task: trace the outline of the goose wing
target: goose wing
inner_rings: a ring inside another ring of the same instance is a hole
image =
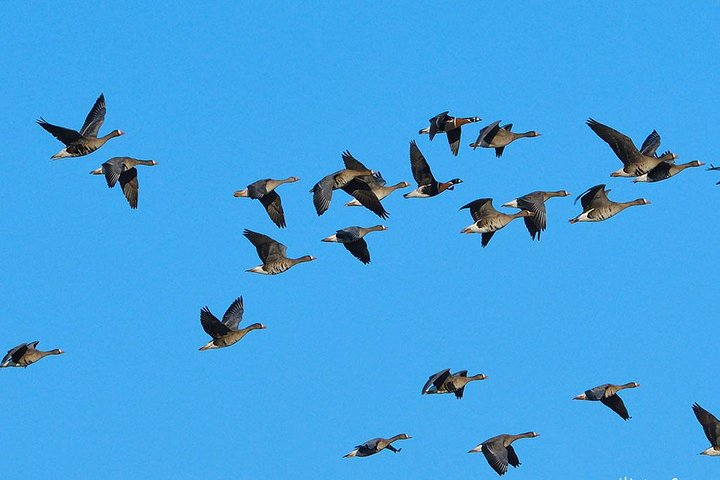
[[[707,438],[713,446],[718,446],[718,441],[720,438],[720,423],[715,416],[701,407],[696,402],[692,407],[697,419],[702,426]]]
[[[64,144],[68,146],[73,143],[82,138],[80,133],[74,130],[66,128],[51,124],[47,122],[41,117],[37,122],[40,126],[50,133]]]
[[[546,229],[546,209],[542,193],[538,192],[533,192],[533,193],[523,196],[517,199],[517,204],[519,208],[533,212],[536,215],[523,218],[527,229],[534,240],[537,234],[539,240],[540,233]]]
[[[342,153],[342,157],[345,167],[349,170],[360,171],[364,171],[368,170],[366,166],[352,156],[350,152],[346,150],[346,151]]]
[[[369,184],[360,177],[355,177],[349,182],[342,186],[342,190],[354,197],[362,205],[384,219],[390,215],[386,212],[376,195],[372,190]]]
[[[629,137],[611,128],[592,119],[588,119],[586,123],[600,138],[610,145],[616,155],[625,165],[633,163],[639,159],[641,155],[637,148]]]
[[[259,257],[263,263],[270,263],[281,258],[285,258],[286,248],[288,247],[265,235],[245,229],[243,235],[255,246]]]
[[[80,135],[87,137],[96,137],[100,128],[104,121],[106,110],[104,95],[101,94],[88,114],[83,125],[79,131]]]
[[[429,377],[428,381],[426,382],[421,391],[422,394],[427,393],[428,389],[430,385],[434,385],[438,390],[442,386],[450,375],[450,369],[445,369]]]
[[[223,316],[222,323],[227,327],[232,330],[237,330],[239,323],[241,322],[244,310],[243,302],[243,298],[239,297],[234,300],[227,310]]]
[[[131,208],[132,209],[136,209],[138,204],[138,195],[139,185],[137,177],[137,169],[134,167],[125,171],[119,176],[118,180],[125,196]]]
[[[414,140],[410,142],[410,158],[412,173],[419,186],[430,185],[437,182],[436,181],[426,160]]]
[[[661,141],[660,135],[654,129],[648,136],[643,143],[641,147],[640,151],[643,155],[651,157],[655,156],[657,148],[659,148]]]
[[[355,257],[365,264],[370,263],[370,255],[366,241],[362,238],[351,242],[342,243],[343,246]]]
[[[213,338],[215,339],[220,338],[230,332],[230,329],[213,315],[210,311],[207,306],[206,306],[201,309],[200,318],[201,324],[205,332]]]
[[[266,210],[271,220],[280,228],[285,228],[286,226],[285,218],[280,196],[274,191],[269,192],[258,199]]]
[[[607,406],[615,412],[622,418],[627,421],[630,417],[622,399],[617,395],[611,395],[609,396],[603,396],[600,400],[603,404]]]

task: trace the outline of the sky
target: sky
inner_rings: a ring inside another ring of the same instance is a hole
[[[61,348],[67,352],[22,369],[1,370],[3,471],[66,478],[380,478],[495,478],[482,455],[465,453],[483,440],[501,433],[540,432],[514,445],[522,466],[507,473],[512,478],[699,479],[718,475],[718,460],[696,455],[709,445],[690,408],[693,402],[720,416],[720,398],[709,365],[714,359],[719,250],[717,213],[720,173],[693,168],[665,182],[644,185],[608,175],[622,165],[608,146],[583,123],[590,117],[618,129],[639,144],[655,128],[680,161],[716,162],[719,7],[711,2],[617,2],[580,8],[569,2],[508,4],[393,2],[366,4],[354,2],[214,2],[208,5],[129,1],[91,5],[84,2],[6,2],[0,24],[4,170],[1,178],[0,349],[40,339],[39,349]],[[308,190],[322,177],[341,168],[344,149],[391,182],[411,181],[409,141],[416,140],[439,181],[459,177],[464,183],[432,199],[403,199],[399,191],[382,202],[391,216],[384,222],[366,209],[342,207],[349,197],[336,191],[329,212],[316,216]],[[520,220],[509,224],[482,250],[479,236],[458,233],[472,221],[462,204],[492,196],[496,207],[530,191],[562,189],[574,195],[548,201],[548,229],[533,243]],[[106,95],[107,113],[101,135],[119,128],[127,133],[87,157],[49,160],[63,146],[35,123],[36,118],[78,129],[99,93]],[[231,348],[198,352],[209,339],[199,324],[199,309],[206,305],[218,316],[241,294],[246,305],[243,324],[265,323]],[[242,232],[246,228],[264,233],[287,245],[289,256],[314,255],[317,259],[273,278],[244,272],[260,262]],[[602,223],[567,224],[582,209],[571,200],[589,187],[605,182],[617,202],[645,197],[653,203],[632,208]],[[139,208],[131,211],[120,191],[88,173],[115,155],[157,160],[156,167],[138,167]],[[257,202],[233,197],[233,192],[261,178],[299,177],[302,181],[280,187],[288,228],[279,231]],[[543,136],[516,141],[499,160],[492,150],[468,148],[482,126],[497,120],[513,123],[515,131],[536,130]],[[460,155],[453,158],[443,134],[432,140],[417,134],[431,116],[447,110],[458,116],[480,116],[483,122],[463,127]],[[367,236],[373,262],[364,266],[339,245],[319,242],[341,227],[381,223],[390,229]],[[489,379],[468,385],[461,401],[450,395],[419,395],[429,375],[446,368],[486,374]],[[570,400],[596,384],[632,382],[642,386],[620,393],[633,419],[625,422],[602,404]],[[341,457],[367,438],[412,435],[397,444],[403,451],[350,460]]]

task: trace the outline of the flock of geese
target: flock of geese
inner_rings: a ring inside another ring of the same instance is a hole
[[[329,209],[334,191],[342,190],[354,198],[345,206],[363,206],[385,220],[389,215],[380,202],[396,190],[410,187],[405,181],[389,186],[379,172],[368,168],[346,150],[342,155],[344,168],[321,178],[310,191],[317,214],[322,215]],[[676,165],[677,155],[668,151],[659,156],[660,135],[653,130],[638,149],[628,136],[590,118],[586,124],[610,146],[624,166],[610,174],[614,177],[632,177],[634,182],[655,182],[665,180],[689,168],[705,165],[698,161]],[[486,247],[495,233],[517,218],[522,218],[532,240],[539,239],[547,224],[546,202],[551,198],[570,196],[566,190],[532,192],[505,203],[503,207],[518,209],[516,213],[508,214],[494,209],[492,198],[479,198],[460,208],[469,210],[473,222],[460,232],[481,234],[481,246]],[[111,139],[124,134],[118,129],[98,138],[106,113],[105,97],[101,93],[79,131],[50,124],[41,117],[37,123],[64,144],[64,148],[50,158],[56,159],[89,155]],[[266,328],[261,322],[239,328],[244,312],[243,297],[234,300],[220,320],[206,306],[199,311],[202,329],[212,338],[200,350],[224,348],[235,344],[251,331]],[[253,244],[262,263],[246,271],[266,275],[280,274],[298,264],[315,260],[313,256],[288,257],[286,246],[266,235],[246,229],[243,234]],[[104,176],[110,189],[119,183],[131,209],[137,209],[139,186],[136,166],[155,166],[158,162],[127,157],[113,157],[89,173]],[[583,211],[569,223],[604,221],[632,206],[651,203],[643,198],[625,202],[610,201],[604,183],[589,188],[578,197]],[[234,196],[259,200],[273,223],[279,228],[287,227],[282,202],[277,190],[281,185],[300,181],[296,176],[283,179],[260,179],[235,192]],[[436,180],[426,159],[413,139],[410,143],[410,167],[418,187],[406,194],[404,198],[427,198],[437,196],[463,182],[459,177],[441,182]],[[509,466],[518,467],[520,462],[512,445],[517,439],[538,437],[536,431],[513,435],[501,434],[486,440],[468,452],[482,452],[490,466],[500,475],[506,474]],[[517,139],[537,137],[540,133],[533,131],[518,133],[512,131],[513,124],[500,125],[500,120],[482,128],[470,147],[494,149],[497,157],[502,156],[505,148]],[[477,117],[454,117],[444,112],[429,119],[429,125],[418,132],[432,139],[441,132],[446,135],[452,155],[458,156],[463,126],[482,121]],[[448,368],[428,377],[421,394],[453,394],[460,400],[468,383],[487,379],[485,374],[469,376],[466,369],[452,374]],[[321,241],[340,243],[363,264],[371,262],[366,237],[368,233],[388,230],[385,225],[366,227],[352,226],[341,229]],[[624,420],[631,418],[618,392],[640,386],[635,381],[619,385],[605,384],[592,388],[577,396],[575,400],[598,401],[607,406]],[[7,352],[0,367],[26,367],[47,356],[65,353],[60,349],[42,351],[37,349],[38,341],[20,344]],[[701,454],[720,456],[720,420],[695,403],[692,408],[711,445]],[[392,446],[395,441],[412,438],[403,432],[390,438],[374,438],[357,446],[344,457],[366,457],[386,449],[396,453],[402,449]],[[720,170],[712,164],[709,170]]]

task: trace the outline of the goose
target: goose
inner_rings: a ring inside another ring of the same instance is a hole
[[[50,158],[54,160],[61,158],[84,156],[89,154],[100,148],[110,139],[125,134],[120,130],[115,130],[102,137],[97,137],[98,132],[104,121],[106,110],[105,99],[103,94],[101,94],[88,114],[84,123],[79,132],[74,130],[50,124],[41,117],[37,122],[42,127],[60,141],[65,144],[64,148]]]
[[[30,343],[23,343],[9,350],[0,364],[0,368],[11,367],[26,367],[49,355],[59,355],[65,353],[62,349],[55,349],[48,351],[41,351],[36,349],[36,348],[40,341],[35,341]]]
[[[600,401],[616,413],[624,420],[631,418],[622,400],[617,394],[620,390],[639,387],[639,383],[635,382],[630,382],[622,385],[604,384],[585,391],[586,392],[573,398],[575,400]]]
[[[300,263],[309,262],[317,259],[309,255],[298,258],[287,258],[286,253],[287,247],[271,238],[265,235],[246,229],[243,234],[256,248],[259,257],[263,263],[245,271],[249,272],[270,275],[280,274]]]
[[[501,476],[507,472],[508,468],[508,464],[516,468],[520,466],[520,462],[511,444],[518,439],[527,438],[533,438],[540,435],[536,432],[527,432],[515,435],[503,434],[493,437],[483,442],[472,449],[468,453],[482,452],[490,466]]]
[[[431,141],[437,133],[446,133],[452,154],[457,156],[459,150],[461,135],[461,126],[470,123],[474,123],[482,120],[478,117],[453,117],[448,115],[449,111],[445,111],[429,119],[430,126],[420,130],[418,134],[428,134]]]
[[[715,170],[720,170],[720,166],[715,166],[711,164],[711,166],[706,170],[710,171]],[[715,183],[717,184],[715,185],[720,185],[720,181],[719,181]]]
[[[460,210],[468,208],[475,223],[473,223],[459,232],[464,234],[478,233],[482,233],[481,247],[486,247],[496,231],[500,230],[516,218],[529,217],[535,215],[532,211],[524,210],[514,214],[506,214],[498,211],[493,207],[491,198],[481,198],[467,204],[460,208]]]
[[[505,147],[514,141],[520,138],[527,138],[540,136],[540,132],[532,131],[517,133],[511,131],[513,124],[507,124],[501,127],[500,121],[496,121],[480,130],[479,134],[476,141],[469,146],[476,150],[477,147],[490,148],[494,148],[496,152],[496,157],[501,157]]]
[[[410,439],[412,437],[404,433],[393,436],[389,439],[381,438],[375,438],[367,441],[362,444],[357,446],[350,452],[344,456],[344,458],[359,457],[366,457],[377,453],[385,449],[387,449],[395,453],[401,452],[401,448],[396,448],[391,445],[394,442],[398,440]]]
[[[457,399],[461,399],[464,393],[464,389],[467,384],[472,381],[484,380],[488,378],[485,374],[479,374],[467,377],[467,369],[451,374],[449,369],[445,369],[429,377],[428,381],[426,382],[421,391],[421,395],[430,394],[437,394],[454,393]]]
[[[641,198],[628,202],[613,202],[608,199],[607,194],[611,190],[605,190],[605,184],[599,184],[589,189],[575,199],[575,203],[579,198],[584,211],[575,218],[568,220],[572,224],[579,222],[596,222],[608,219],[629,207],[637,205],[646,205],[651,203],[648,199]]]
[[[387,227],[382,225],[375,225],[375,226],[364,228],[366,227],[352,226],[339,230],[334,234],[322,239],[323,242],[334,242],[341,243],[349,252],[363,263],[366,264],[370,263],[370,256],[367,244],[363,237],[370,232],[387,230]]]
[[[322,215],[329,208],[333,190],[341,189],[352,196],[362,205],[385,220],[389,215],[381,204],[377,196],[372,191],[368,182],[372,182],[373,172],[352,156],[348,150],[341,155],[346,168],[326,176],[317,183],[310,192],[313,193],[313,200],[318,216]]]
[[[629,137],[609,127],[590,118],[586,123],[600,138],[610,145],[616,155],[623,163],[624,167],[612,173],[611,177],[636,177],[647,173],[663,162],[672,162],[679,156],[669,151],[659,157],[654,154],[660,143],[660,137],[655,130],[648,137],[639,151],[635,145]]]
[[[234,197],[245,197],[253,199],[258,199],[264,207],[272,221],[280,228],[286,228],[285,217],[280,197],[275,190],[279,186],[286,183],[291,183],[299,181],[299,177],[287,177],[289,178],[279,180],[269,179],[262,179],[252,183],[245,189],[234,192]]]
[[[648,172],[635,178],[632,183],[645,182],[656,182],[665,180],[679,173],[688,168],[704,166],[705,164],[702,162],[696,160],[682,164],[674,164],[670,162],[663,162],[658,165]]]
[[[138,204],[138,196],[139,184],[137,178],[137,171],[135,167],[138,165],[155,166],[157,162],[153,160],[142,160],[129,157],[113,157],[104,163],[98,168],[89,173],[93,175],[104,175],[109,188],[113,188],[118,181],[129,204],[131,209],[136,209]]]
[[[201,324],[205,332],[212,337],[211,341],[199,348],[200,351],[227,347],[239,342],[249,331],[267,328],[261,323],[255,323],[239,330],[238,326],[242,319],[244,308],[242,296],[233,301],[223,316],[222,322],[211,313],[207,306],[203,307],[200,312],[200,318]]]
[[[462,180],[458,178],[453,179],[447,182],[437,182],[434,177],[428,164],[425,158],[419,149],[415,141],[410,141],[410,158],[412,173],[419,187],[403,196],[406,198],[426,198],[436,196],[446,190],[453,190],[456,184],[462,183]]]
[[[534,213],[534,215],[523,219],[527,229],[533,240],[540,240],[541,232],[545,230],[547,222],[545,203],[548,199],[555,197],[564,197],[571,194],[563,189],[558,191],[535,191],[522,196],[503,204],[504,207],[518,208],[522,210],[526,210]]]
[[[406,188],[410,186],[409,182],[403,181],[391,186],[387,186],[385,180],[379,172],[374,172],[372,176],[372,180],[367,182],[370,188],[379,200],[382,200],[388,196],[397,189]],[[357,199],[353,199],[353,200],[345,204],[345,206],[363,206]]]
[[[712,446],[699,453],[701,455],[716,456],[720,456],[720,422],[715,416],[704,409],[696,403],[694,403],[692,408],[706,435]]]

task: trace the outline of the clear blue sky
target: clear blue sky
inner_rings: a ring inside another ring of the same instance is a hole
[[[68,478],[404,478],[493,478],[483,456],[464,453],[491,435],[536,430],[542,436],[516,444],[522,467],[507,474],[515,478],[711,478],[720,468],[717,460],[696,455],[709,445],[690,408],[693,401],[720,416],[720,400],[714,374],[718,267],[718,173],[695,168],[661,184],[637,184],[608,176],[621,165],[608,147],[583,123],[589,116],[623,131],[639,143],[655,128],[681,161],[717,162],[718,6],[709,2],[613,4],[579,9],[573,4],[387,3],[328,2],[245,7],[231,1],[206,5],[126,1],[108,5],[10,2],[3,4],[0,106],[4,117],[0,272],[1,348],[40,339],[40,347],[67,350],[29,368],[0,371],[2,391],[3,471]],[[373,262],[365,267],[340,246],[319,242],[340,227],[380,223],[368,210],[341,207],[348,197],[337,191],[329,212],[317,218],[308,191],[322,176],[339,169],[345,148],[392,183],[411,180],[407,142],[415,138],[439,179],[463,178],[456,190],[428,200],[386,199],[389,230],[368,237]],[[486,250],[478,237],[458,234],[471,220],[459,207],[478,197],[493,197],[497,206],[529,191],[566,189],[575,195],[604,181],[616,201],[647,197],[653,204],[631,209],[602,224],[567,224],[581,209],[569,197],[549,201],[549,229],[533,243],[519,220],[496,234]],[[88,157],[50,161],[62,145],[34,123],[37,118],[76,129],[101,91],[108,101],[103,134],[117,128],[128,132]],[[198,320],[204,304],[219,316],[239,294],[245,298],[245,323],[266,323],[230,349],[198,352],[208,339]],[[244,273],[258,262],[254,248],[240,235],[248,227],[285,242],[292,256],[311,254],[319,259],[273,278]],[[139,167],[140,207],[132,212],[119,191],[87,173],[111,157],[126,155],[159,161],[157,168]],[[257,202],[232,197],[233,191],[263,177],[302,179],[281,189],[289,228],[278,231]],[[499,119],[543,135],[508,146],[500,160],[489,150],[469,150],[480,126]],[[432,142],[416,134],[431,116],[443,111],[484,119],[464,129],[459,157],[452,157],[443,135]],[[491,377],[468,387],[464,398],[419,395],[427,376],[447,367]],[[570,400],[595,384],[637,381],[642,387],[621,394],[633,418],[626,423],[601,404]],[[404,432],[415,438],[399,443],[402,453],[348,460],[340,457],[364,440]]]

